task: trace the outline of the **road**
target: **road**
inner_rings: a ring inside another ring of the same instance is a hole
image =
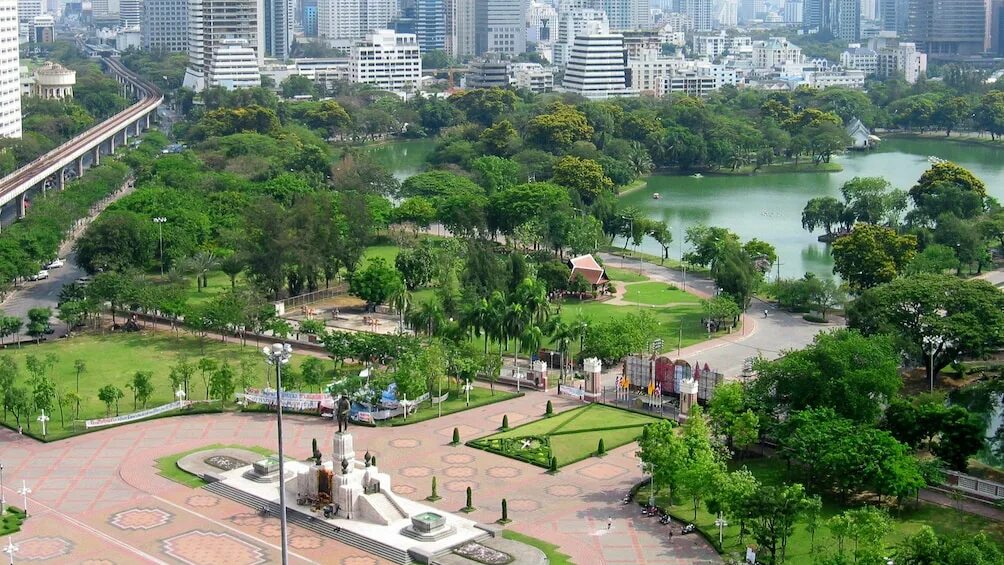
[[[814,336],[820,331],[835,328],[836,324],[821,325],[805,322],[799,314],[792,314],[778,310],[773,305],[754,299],[746,315],[746,330],[682,349],[680,356],[689,361],[699,361],[730,377],[740,375],[745,358],[761,355],[769,360],[778,357],[786,350],[802,348],[811,342]],[[599,256],[607,266],[624,268],[641,273],[653,280],[671,283],[684,289],[684,272],[636,260],[623,258],[602,252]],[[713,295],[715,290],[714,282],[704,277],[696,277],[688,272],[685,289],[705,297]],[[766,309],[768,313],[766,318],[762,315]]]

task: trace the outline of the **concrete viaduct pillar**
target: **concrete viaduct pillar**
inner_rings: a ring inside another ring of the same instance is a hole
[[[128,125],[122,130],[123,136],[123,145],[128,146],[129,129]]]
[[[18,219],[24,218],[26,211],[26,199],[27,191],[17,197],[17,202],[18,210],[17,215]]]
[[[76,160],[76,172],[78,178],[82,177],[84,173],[84,166],[83,155]]]
[[[65,188],[65,180],[64,169],[62,166],[57,173],[58,176],[57,185],[59,191],[63,191]]]
[[[94,148],[93,153],[92,166],[96,166],[100,165],[101,146],[100,144]]]

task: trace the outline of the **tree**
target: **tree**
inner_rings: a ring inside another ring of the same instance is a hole
[[[842,222],[845,210],[844,205],[835,198],[826,196],[814,198],[809,200],[803,210],[802,215],[802,227],[811,233],[818,227],[822,227],[828,236],[832,234],[833,230],[833,226]]]
[[[902,385],[898,368],[898,356],[891,339],[883,336],[865,336],[855,330],[837,330],[832,332],[817,334],[812,344],[803,349],[790,352],[784,357],[771,361],[760,360],[754,364],[759,377],[751,386],[750,393],[761,406],[776,414],[789,413],[811,407],[827,407],[856,422],[876,422],[883,406],[898,392]]]
[[[383,258],[376,257],[370,260],[364,268],[351,275],[349,288],[350,293],[366,301],[370,310],[383,303],[394,293],[397,288],[403,285],[400,273],[393,267],[387,264]]]
[[[653,424],[646,425],[646,431],[639,441],[640,452],[639,456],[646,466],[646,471],[651,475],[654,484],[669,489],[671,501],[676,488],[680,483],[682,474],[686,468],[688,448],[681,436],[677,434],[674,424],[667,420],[661,420]]]
[[[755,268],[752,258],[734,241],[725,241],[711,265],[711,273],[716,285],[738,305],[741,310],[745,311],[749,306],[755,286],[760,277]]]
[[[916,253],[917,239],[912,235],[900,235],[890,228],[866,224],[859,224],[847,235],[841,237],[834,241],[832,251],[834,262],[833,271],[847,281],[852,290],[859,292],[869,288],[892,280],[903,271]]]
[[[719,295],[709,300],[705,299],[701,301],[703,310],[707,321],[716,323],[721,327],[732,327],[737,319],[741,316],[742,311],[731,296],[725,295]]]
[[[979,416],[971,413],[961,406],[953,406],[944,410],[939,426],[940,432],[937,443],[932,448],[933,453],[948,465],[951,469],[963,472],[967,470],[970,457],[982,449],[985,443],[985,424]]]
[[[292,98],[298,96],[316,96],[316,87],[313,80],[305,76],[299,75],[292,75],[280,82],[280,90],[284,98]]]
[[[934,164],[922,174],[919,180],[909,191],[909,195],[914,205],[914,209],[909,216],[915,223],[931,222],[947,212],[961,219],[973,218],[985,210],[987,192],[986,185],[968,170],[954,163],[945,161]]]
[[[982,280],[963,280],[947,275],[919,274],[870,289],[848,307],[848,324],[866,335],[885,333],[899,336],[913,347],[912,353],[918,360],[923,359],[930,380],[944,367],[960,357],[978,357],[990,352],[1004,344],[1004,295],[989,282]]]
[[[892,524],[888,515],[884,510],[869,506],[846,510],[840,514],[829,519],[827,525],[837,542],[836,557],[844,559],[844,539],[853,542],[852,554],[854,563],[876,563],[881,562],[884,556],[882,552],[884,548],[882,540],[892,529]]]
[[[748,515],[753,536],[762,550],[767,551],[770,563],[782,563],[785,558],[787,542],[794,530],[794,526],[800,516],[808,510],[811,504],[801,484],[779,486],[769,485],[760,485],[746,501],[744,512]]]
[[[77,263],[89,273],[95,273],[102,269],[108,271],[122,271],[132,268],[145,268],[154,260],[158,235],[154,225],[147,216],[124,210],[110,210],[92,223],[74,245]]]
[[[426,229],[435,220],[437,212],[436,209],[430,201],[422,197],[413,197],[405,200],[396,208],[393,210],[392,217],[393,223],[410,223],[414,225],[416,230],[419,228]]]
[[[599,163],[590,159],[583,159],[572,156],[564,156],[554,164],[553,182],[566,187],[577,192],[580,198],[584,203],[589,204],[593,202],[599,194],[613,189],[613,182],[604,173]]]
[[[113,326],[117,325],[116,318],[116,313],[126,302],[128,298],[133,292],[134,284],[132,278],[124,274],[115,272],[102,272],[95,276],[93,281],[87,288],[88,296],[100,301],[109,303]]]
[[[931,244],[927,246],[908,263],[906,269],[906,274],[913,275],[924,273],[933,274],[941,274],[951,270],[957,270],[961,268],[961,263],[957,257],[955,251],[947,246],[938,244]]]
[[[739,247],[739,236],[725,228],[709,226],[699,224],[689,227],[686,231],[685,241],[691,245],[692,250],[684,254],[683,258],[685,262],[700,266],[708,267],[714,262],[727,242],[733,242]]]
[[[33,308],[29,309],[28,316],[27,333],[39,343],[44,336],[50,329],[50,321],[52,314],[51,308]]]
[[[172,388],[176,390],[182,389],[185,393],[185,397],[189,399],[189,384],[197,366],[189,362],[187,358],[181,358],[170,370],[169,378],[172,384]]]
[[[131,382],[126,386],[133,391],[134,399],[134,412],[137,408],[137,402],[142,405],[145,410],[146,404],[153,392],[152,373],[148,371],[137,371],[133,376]]]
[[[212,397],[220,400],[221,406],[225,404],[227,399],[233,396],[235,389],[235,374],[233,368],[227,363],[223,363],[216,368],[212,373],[209,384],[209,392]]]
[[[907,538],[898,545],[894,556],[896,564],[911,565],[993,565],[1004,561],[1004,553],[999,545],[982,532],[972,535],[956,533],[937,535],[929,525],[923,525],[917,533]]]
[[[301,361],[300,368],[303,378],[304,384],[319,391],[328,375],[322,360],[314,357],[309,357]]]
[[[401,275],[408,290],[412,290],[428,285],[431,280],[436,266],[430,248],[424,244],[414,248],[406,248],[399,251],[395,259],[395,267]]]
[[[509,156],[518,151],[520,138],[518,133],[509,120],[502,120],[485,129],[478,138],[484,144],[486,153],[496,156],[505,157]]]
[[[209,401],[210,395],[210,390],[209,379],[211,374],[216,371],[219,365],[217,361],[211,358],[203,357],[198,362],[196,366],[200,371],[206,395],[205,399]]]
[[[566,149],[577,141],[589,141],[593,135],[593,128],[588,122],[585,115],[576,108],[559,102],[552,106],[549,113],[538,115],[530,119],[527,125],[527,138],[535,143],[540,147],[550,149]]]
[[[659,244],[662,249],[660,257],[660,265],[664,264],[664,261],[669,258],[669,248],[673,240],[671,229],[665,221],[652,221],[648,227],[648,234]]]
[[[715,488],[720,483],[719,477],[725,473],[725,464],[713,443],[710,427],[701,407],[695,405],[683,427],[682,439],[687,451],[685,464],[679,475],[679,489],[693,500],[695,522],[701,500],[713,493]]]
[[[109,384],[100,388],[98,392],[98,397],[106,406],[106,415],[111,416],[111,408],[114,403],[117,417],[119,413],[118,402],[124,395],[123,391],[114,385]]]
[[[2,343],[3,338],[13,335],[17,335],[23,324],[20,318],[13,316],[4,316],[0,315],[0,343]],[[20,342],[18,342],[19,348],[20,346]]]

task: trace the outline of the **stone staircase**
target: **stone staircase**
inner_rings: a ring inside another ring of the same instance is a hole
[[[392,499],[382,492],[378,492],[362,496],[358,500],[359,509],[357,510],[364,520],[384,525],[388,525],[400,520],[409,518],[408,516]]]
[[[326,537],[331,538],[389,561],[401,565],[411,565],[414,561],[408,552],[359,535],[341,528],[337,529],[330,524],[292,508],[287,508],[287,518],[288,522]],[[279,512],[278,505],[220,482],[207,484],[203,489],[256,509],[267,508],[269,513],[277,516]]]

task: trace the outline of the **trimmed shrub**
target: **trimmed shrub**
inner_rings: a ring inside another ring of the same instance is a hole
[[[503,418],[501,426],[501,430],[508,430],[509,428],[508,415],[507,417],[507,414],[503,416]]]
[[[597,455],[600,456],[604,455],[606,452],[603,438],[599,438],[597,448]]]
[[[553,407],[552,403],[549,399],[546,404],[545,415],[549,417],[549,416],[553,415]]]
[[[455,427],[453,431],[453,433],[451,445],[455,446],[460,444],[461,440],[460,441],[460,436],[459,429]]]

